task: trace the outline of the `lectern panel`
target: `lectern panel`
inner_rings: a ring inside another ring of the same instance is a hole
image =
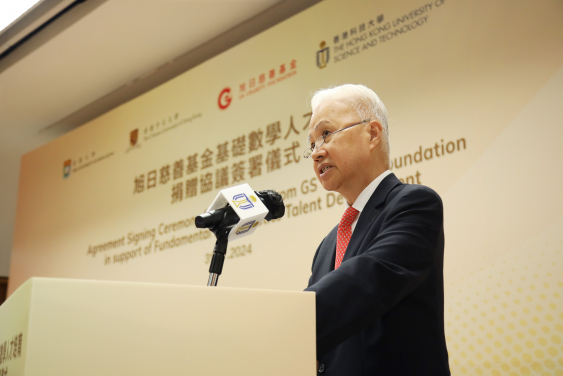
[[[29,297],[27,348],[25,372],[10,369],[10,375],[82,375],[222,375],[311,375],[315,373],[315,334],[314,295],[310,293],[138,283],[34,278],[21,287],[30,291]],[[23,304],[16,306],[9,300],[1,313],[27,309]]]

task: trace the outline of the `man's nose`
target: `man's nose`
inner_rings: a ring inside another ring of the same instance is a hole
[[[325,157],[326,155],[326,149],[325,151],[324,146],[323,144],[320,148],[316,147],[314,149],[311,156],[314,161],[317,161]]]

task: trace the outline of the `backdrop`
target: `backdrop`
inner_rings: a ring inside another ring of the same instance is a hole
[[[563,317],[560,293],[563,282],[563,200],[559,194],[562,178],[557,171],[563,160],[561,120],[563,116],[563,2],[554,0],[528,2],[471,0],[361,1],[327,0],[23,157],[10,278],[10,293],[32,276],[119,280],[205,285],[214,239],[211,233],[194,227],[194,217],[205,211],[220,189],[247,182],[254,190],[275,189],[283,194],[286,205],[285,218],[258,226],[255,234],[230,245],[219,286],[296,290],[305,288],[314,251],[345,210],[341,196],[324,190],[315,177],[310,160],[302,159],[310,116],[309,97],[314,90],[336,84],[362,83],[376,90],[388,108],[393,172],[405,182],[430,186],[442,196],[445,208],[445,234],[446,330],[452,373],[458,375],[563,375]]]

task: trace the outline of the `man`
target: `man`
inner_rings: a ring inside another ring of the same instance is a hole
[[[443,211],[441,199],[435,192],[424,186],[402,184],[389,170],[389,146],[386,109],[375,93],[363,85],[344,85],[316,92],[312,100],[313,113],[309,127],[308,145],[303,157],[312,159],[316,175],[325,189],[341,193],[348,205],[340,224],[333,229],[321,243],[315,254],[308,289],[316,293],[317,321],[317,356],[319,374],[344,376],[365,375],[423,375],[427,376],[450,375],[444,334],[443,309]]]

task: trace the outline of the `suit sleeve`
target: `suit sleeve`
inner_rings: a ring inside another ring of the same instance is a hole
[[[317,355],[320,357],[348,338],[374,322],[424,282],[434,264],[437,246],[443,230],[443,210],[441,200],[437,194],[429,188],[417,186],[408,186],[388,203],[377,219],[381,226],[372,226],[367,232],[357,255],[345,261],[338,269],[330,272],[305,290],[316,292],[317,326]]]

